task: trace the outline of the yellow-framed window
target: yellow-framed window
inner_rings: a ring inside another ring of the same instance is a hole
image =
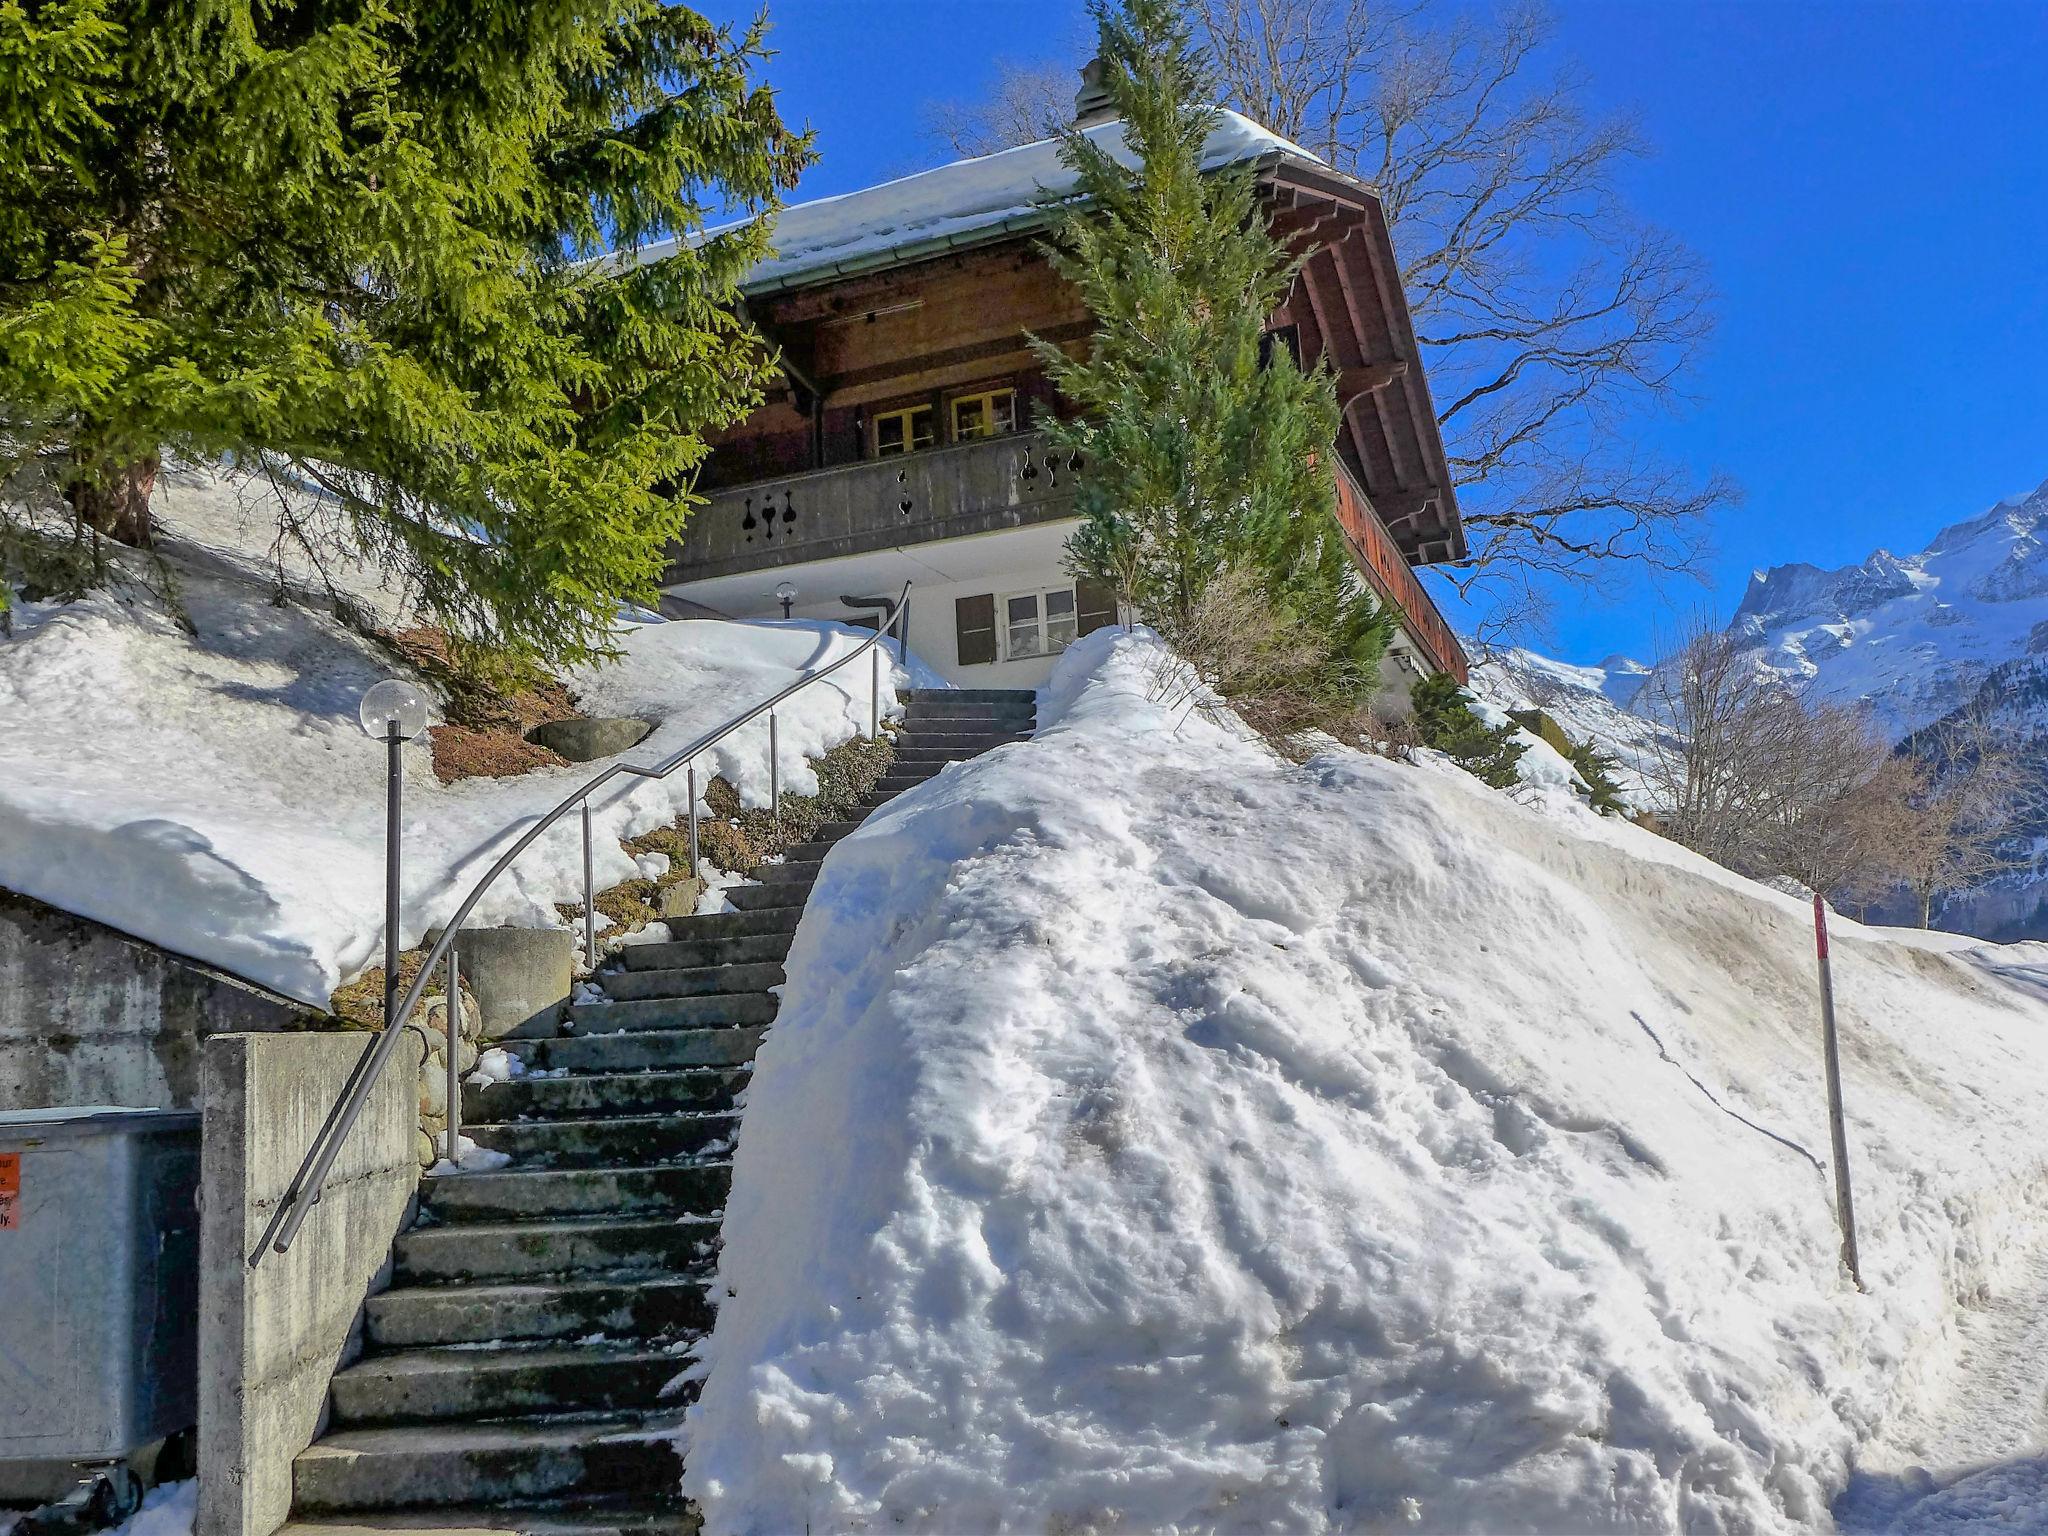
[[[952,440],[956,442],[1007,434],[1016,431],[1016,397],[1013,388],[1001,388],[956,396],[950,400],[950,423]]]
[[[935,414],[929,403],[875,412],[871,418],[872,447],[876,457],[898,455],[931,447],[935,441]]]

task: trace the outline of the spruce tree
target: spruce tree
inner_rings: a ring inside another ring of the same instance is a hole
[[[1062,156],[1077,175],[1080,203],[1055,240],[1050,259],[1083,296],[1098,326],[1084,359],[1038,343],[1054,383],[1080,414],[1045,426],[1055,443],[1084,457],[1078,503],[1083,521],[1068,548],[1076,572],[1104,582],[1170,639],[1194,629],[1206,590],[1224,571],[1248,574],[1281,627],[1298,626],[1324,639],[1305,685],[1335,712],[1362,704],[1372,693],[1393,620],[1358,579],[1335,516],[1334,447],[1340,422],[1333,377],[1324,363],[1304,372],[1285,349],[1262,346],[1269,317],[1290,289],[1300,264],[1270,235],[1252,172],[1242,167],[1204,172],[1204,148],[1218,118],[1209,75],[1173,0],[1094,0],[1105,86],[1118,112],[1130,168],[1079,130],[1066,132]]]
[[[164,452],[280,466],[325,493],[344,534],[412,579],[427,611],[473,644],[552,661],[600,648],[619,601],[648,595],[684,518],[706,431],[742,418],[758,400],[773,360],[737,313],[737,283],[769,245],[765,220],[634,265],[601,253],[698,232],[721,215],[771,211],[811,154],[755,80],[762,24],[738,33],[659,0],[470,0],[442,7],[378,0],[61,0],[45,5],[0,4],[0,423],[13,453],[51,464],[80,522],[129,543],[148,541],[148,491]]]
[[[1411,692],[1412,718],[1423,745],[1441,752],[1490,787],[1504,789],[1519,783],[1518,763],[1528,748],[1518,739],[1515,725],[1488,726],[1475,712],[1463,687],[1449,674],[1439,672],[1417,684]]]

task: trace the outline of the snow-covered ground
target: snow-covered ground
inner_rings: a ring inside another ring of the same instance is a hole
[[[131,561],[132,581],[72,604],[18,604],[12,640],[0,639],[0,885],[82,914],[316,1005],[382,953],[384,749],[358,726],[357,703],[368,685],[398,670],[390,660],[314,606],[269,603],[257,561],[235,545],[213,500],[192,491],[178,509],[221,540],[204,548],[173,540],[168,561],[189,633],[141,582],[161,586],[155,573]],[[750,704],[859,645],[865,633],[836,624],[691,621],[626,627],[621,660],[569,679],[586,713],[657,719],[658,728],[624,758],[651,764]],[[441,920],[514,835],[607,762],[444,786],[435,780],[425,739],[406,747],[405,944]],[[870,672],[865,659],[806,689],[777,713],[783,786],[801,794],[816,789],[806,760],[867,728]],[[553,902],[581,900],[580,832],[573,816],[536,842],[484,901],[475,923],[556,924]],[[595,802],[596,874],[601,887],[636,873],[618,841],[667,822],[686,807],[682,772],[664,781],[622,778]],[[721,773],[754,805],[768,798],[767,721],[755,723],[700,758],[700,784]],[[903,671],[884,665],[882,712],[895,712]]]
[[[1629,804],[1648,807],[1655,798],[1645,779],[1674,740],[1669,728],[1629,709],[1650,668],[1627,658],[1614,657],[1596,667],[1577,666],[1519,647],[1493,652],[1472,668],[1471,689],[1479,698],[1505,711],[1540,709],[1551,716],[1572,740],[1590,743],[1616,761],[1612,776]]]
[[[1199,717],[1176,726],[1147,696],[1152,641],[1105,630],[1069,651],[1042,700],[1040,731],[900,797],[832,852],[795,940],[783,1009],[760,1053],[734,1173],[702,1401],[693,1411],[685,1481],[715,1533],[803,1530],[1824,1530],[1862,1444],[1882,1466],[1894,1433],[1954,1389],[1972,1305],[2034,1282],[2044,1223],[2048,952],[1839,926],[1835,961],[1866,1294],[1840,1268],[1830,1197],[1809,914],[1799,905],[1549,789],[1495,795],[1439,762],[1408,767],[1337,750],[1293,768]]]

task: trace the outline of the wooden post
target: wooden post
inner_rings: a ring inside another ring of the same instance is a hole
[[[1815,893],[1813,907],[1821,1002],[1825,1071],[1838,1220],[1842,1238],[1842,1257],[1860,1291],[1863,1287],[1860,1274],[1842,1099],[1837,1030],[1826,909],[1823,897]]]

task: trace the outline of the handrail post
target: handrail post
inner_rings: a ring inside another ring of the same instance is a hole
[[[769,729],[769,763],[771,786],[771,816],[779,834],[780,828],[779,784],[779,739],[776,713],[772,709],[768,715]]]
[[[401,870],[401,830],[403,787],[402,737],[398,734],[399,722],[394,719],[389,722],[386,738],[387,750],[387,791],[385,933],[384,1022],[387,1030],[392,1027],[394,1009],[397,1001],[402,897]]]
[[[693,758],[687,768],[688,822],[688,874],[693,879],[699,876],[699,821],[696,767]]]
[[[899,600],[898,615],[899,662],[909,673],[908,652],[908,635],[909,593],[907,585]]]
[[[460,982],[459,941],[450,945],[448,953],[448,990],[444,1044],[447,1104],[445,1113],[446,1157],[449,1162],[459,1166],[461,1130],[461,1080],[459,1057],[463,1015]]]
[[[879,738],[879,648],[870,651],[870,718],[869,739],[873,740]]]
[[[594,973],[597,966],[597,955],[595,947],[594,862],[590,805],[587,796],[581,804],[584,946],[586,968]]]

